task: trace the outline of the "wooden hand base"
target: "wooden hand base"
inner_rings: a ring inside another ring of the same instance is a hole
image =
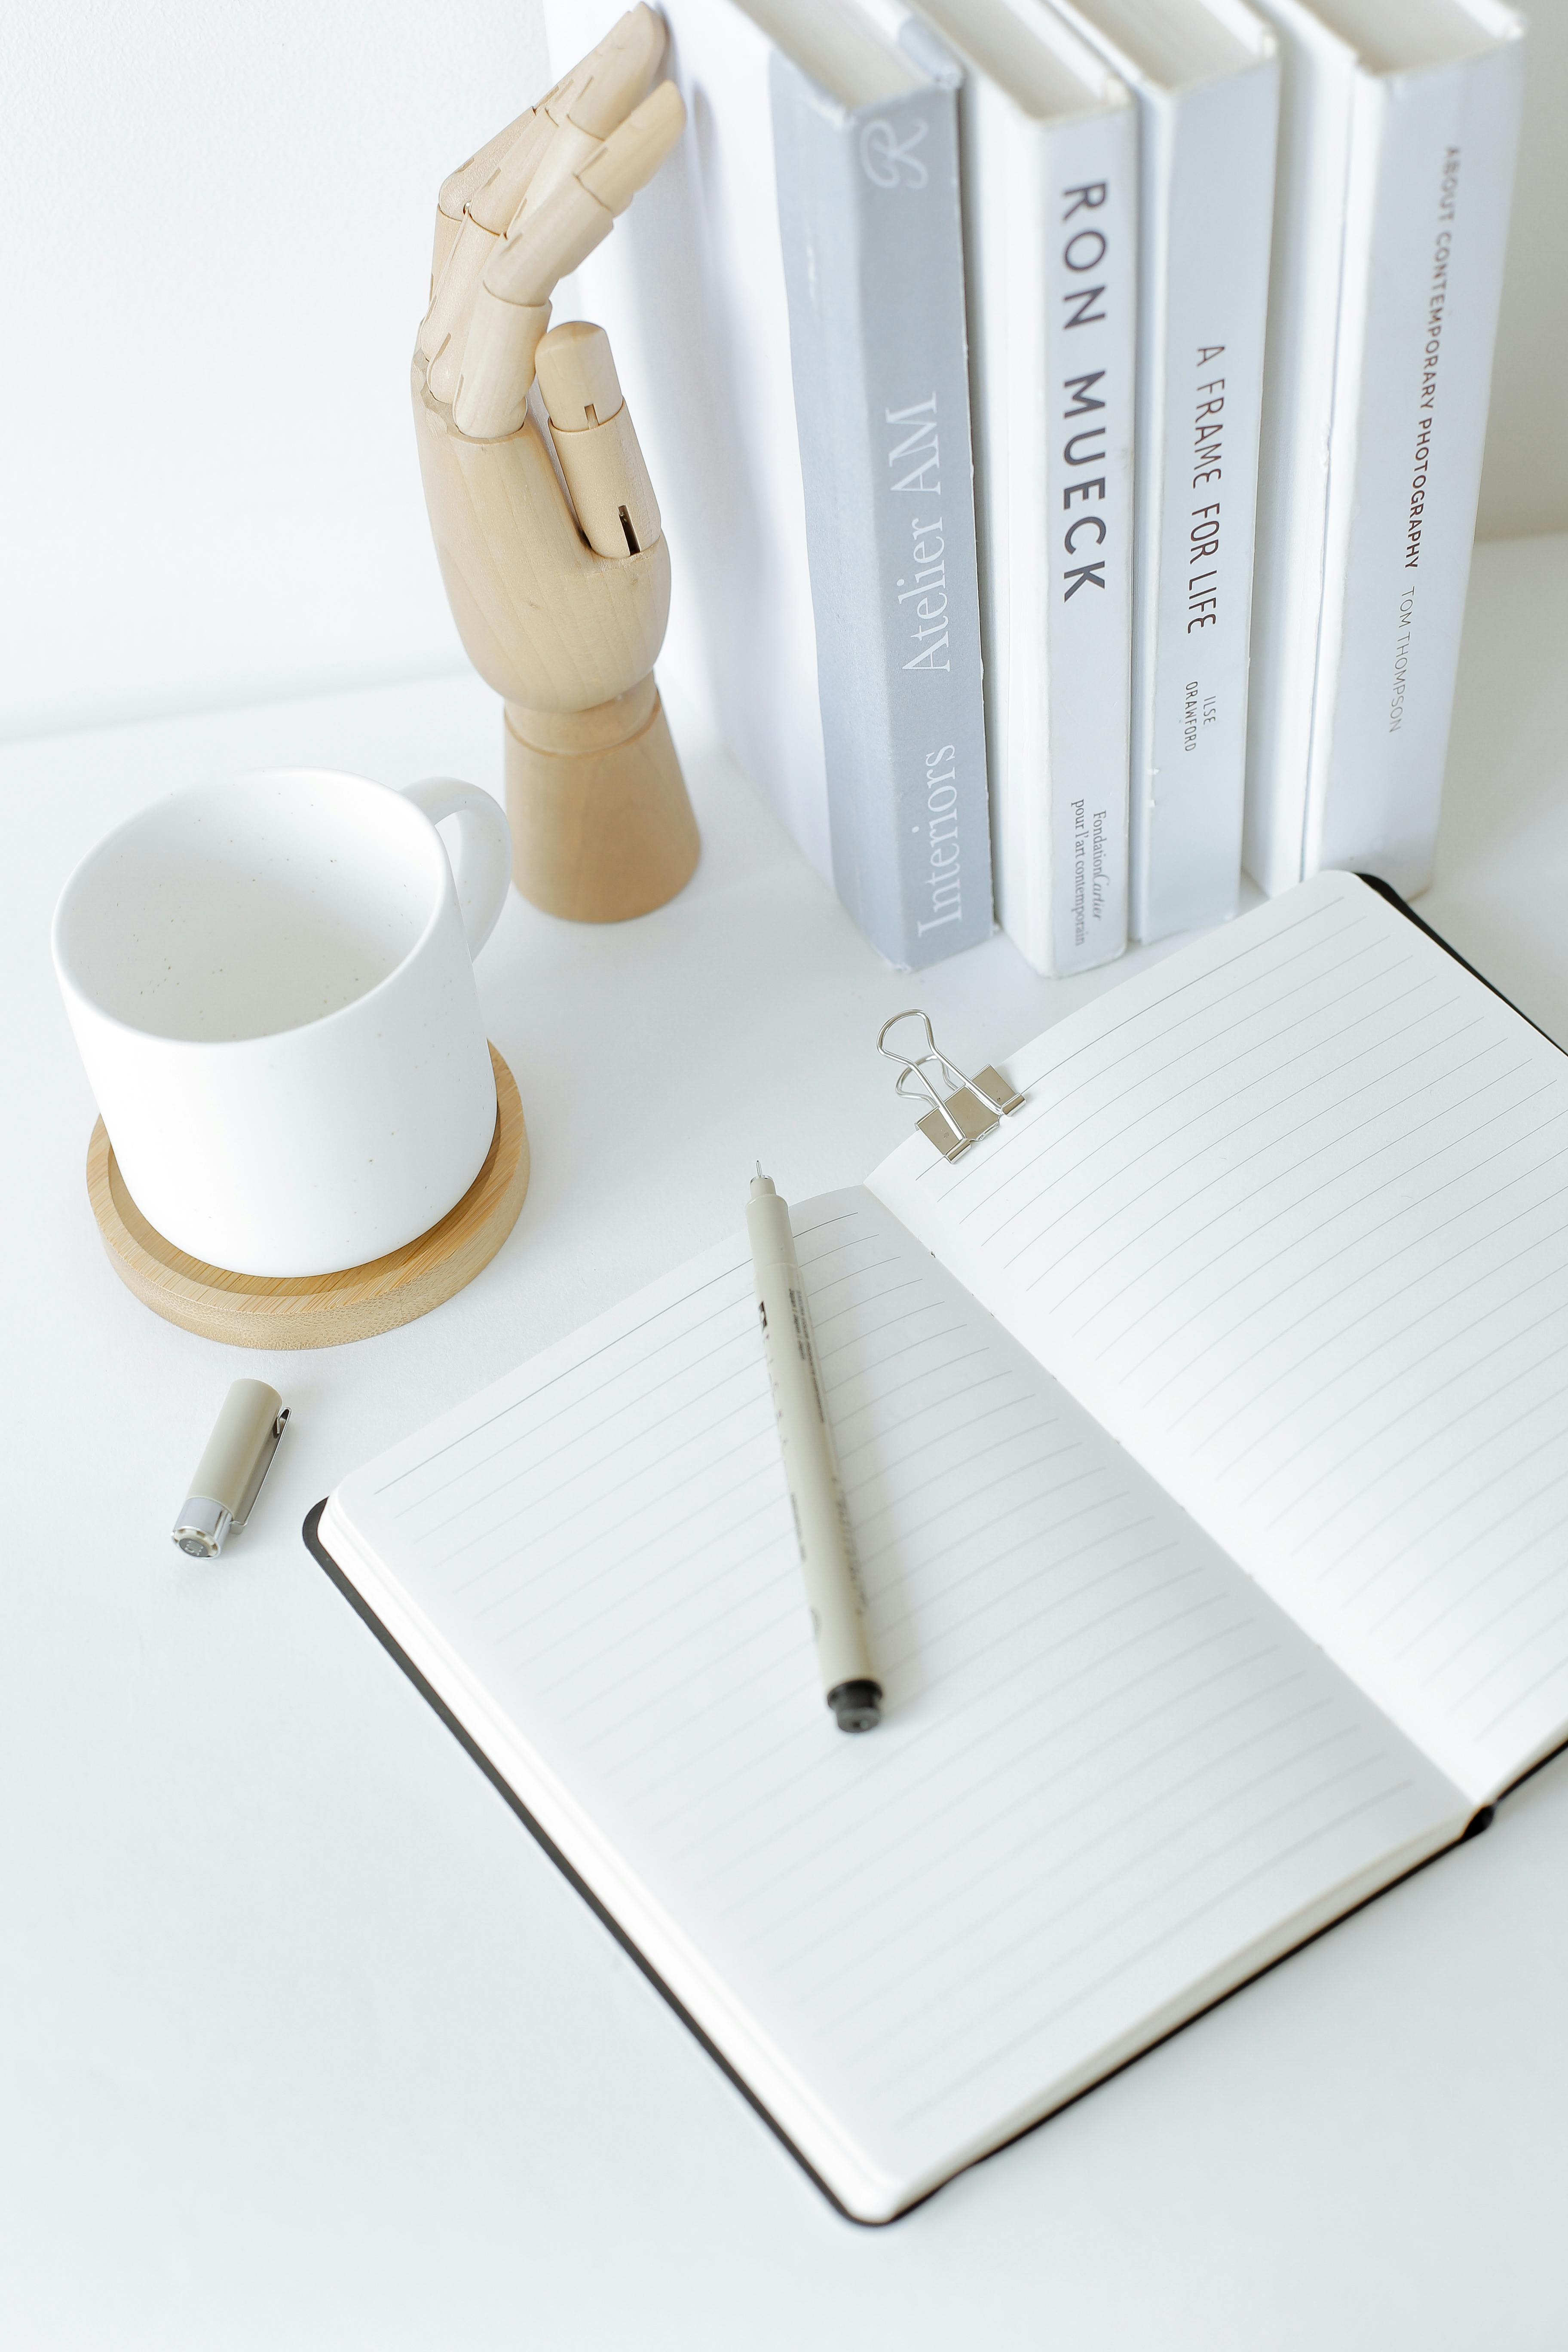
[[[506,704],[505,767],[508,814],[513,840],[513,878],[522,896],[547,912],[581,922],[615,922],[640,916],[669,901],[689,881],[700,856],[700,835],[652,673],[623,695],[584,711],[543,711]]]

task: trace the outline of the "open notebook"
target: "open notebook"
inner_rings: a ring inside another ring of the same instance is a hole
[[[1568,1731],[1568,1059],[1405,914],[1352,876],[1324,874],[1064,1019],[1005,1066],[1026,1104],[952,1166],[916,1135],[858,1187],[794,1209],[866,1582],[887,1718],[869,1738],[837,1735],[816,1679],[742,1239],[731,1239],[347,1478],[309,1531],[341,1582],[791,2147],[853,2217],[887,2220],[1465,1832]]]

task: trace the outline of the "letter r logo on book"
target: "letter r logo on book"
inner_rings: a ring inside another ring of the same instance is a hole
[[[903,185],[921,189],[928,184],[929,176],[926,165],[913,152],[926,138],[928,126],[924,119],[918,119],[901,143],[893,124],[884,118],[874,118],[862,127],[859,139],[860,163],[866,175],[876,186],[889,190]]]

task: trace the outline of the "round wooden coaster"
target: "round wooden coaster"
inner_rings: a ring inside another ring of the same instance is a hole
[[[100,1118],[93,1129],[87,1161],[89,1196],[112,1265],[131,1290],[156,1314],[199,1336],[247,1349],[298,1349],[332,1346],[380,1334],[424,1315],[464,1287],[498,1252],[517,1220],[530,1181],[530,1152],[521,1100],[511,1072],[491,1045],[498,1103],[497,1127],[488,1157],[468,1192],[434,1228],[414,1242],[367,1265],[333,1274],[297,1278],[252,1276],[215,1268],[176,1249],[142,1218],[123,1182]]]

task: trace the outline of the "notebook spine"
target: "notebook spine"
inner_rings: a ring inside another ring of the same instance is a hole
[[[869,940],[895,966],[922,967],[985,938],[992,929],[991,872],[958,178],[956,73],[887,103],[848,110],[836,104],[776,51],[770,62],[770,93],[826,757],[834,877],[839,895]]]

